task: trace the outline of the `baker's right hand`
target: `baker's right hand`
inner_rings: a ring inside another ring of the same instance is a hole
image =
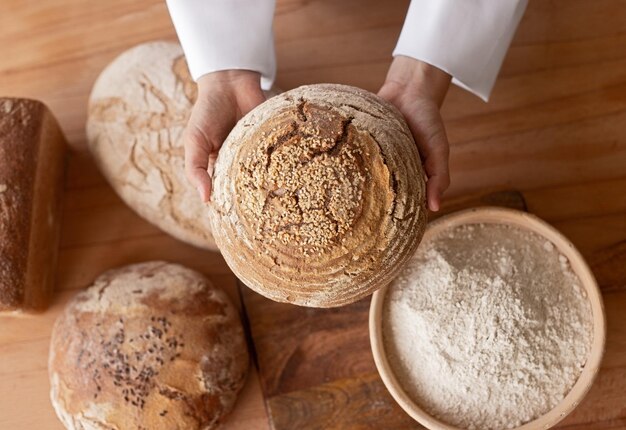
[[[260,85],[260,75],[256,72],[245,70],[228,70],[210,73],[202,76],[198,79],[198,96],[183,136],[185,155],[185,170],[188,179],[197,190],[203,202],[209,201],[212,188],[212,182],[211,177],[218,152],[229,133],[239,119],[266,99]]]

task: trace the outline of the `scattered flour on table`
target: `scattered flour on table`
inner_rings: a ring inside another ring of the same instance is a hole
[[[577,276],[570,269],[568,259],[559,253],[552,243],[535,234],[517,228],[494,224],[477,224],[457,227],[422,245],[402,273],[390,286],[384,309],[383,337],[386,351],[397,378],[411,398],[428,412],[444,422],[467,429],[503,429],[515,427],[532,420],[553,408],[571,389],[585,365],[592,341],[592,316],[589,302]]]

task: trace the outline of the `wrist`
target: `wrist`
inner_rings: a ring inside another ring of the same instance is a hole
[[[393,60],[388,72],[383,88],[388,87],[401,96],[408,96],[412,98],[424,98],[432,101],[440,107],[446,95],[451,81],[451,75],[440,69],[430,64],[410,57],[402,56],[396,56]]]
[[[222,87],[231,87],[234,89],[245,89],[249,88],[254,89],[260,89],[260,73],[251,70],[235,69],[231,69],[227,70],[224,70],[212,72],[201,76],[197,79],[198,90],[200,94],[207,91],[211,91],[217,86]]]

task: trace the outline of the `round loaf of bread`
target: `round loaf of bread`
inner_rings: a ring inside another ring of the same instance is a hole
[[[90,97],[87,124],[88,146],[98,166],[113,188],[127,204],[140,215],[166,232],[183,241],[206,249],[217,250],[211,234],[206,205],[202,202],[193,186],[186,179],[184,169],[184,152],[182,135],[197,95],[197,87],[190,77],[180,44],[168,42],[152,42],[137,46],[123,53],[105,68],[96,81]]]
[[[214,188],[211,207],[211,222],[216,241],[228,265],[247,286],[273,300],[315,307],[332,307],[351,303],[387,284],[414,252],[424,231],[426,219],[424,175],[415,142],[401,114],[391,105],[371,93],[350,86],[322,84],[299,87],[270,99],[246,115],[234,128],[219,153],[214,173]]]
[[[77,295],[68,305],[55,324],[50,347],[49,368],[52,403],[57,414],[67,429],[180,430],[214,429],[220,425],[234,406],[238,393],[244,384],[248,367],[248,355],[243,329],[236,310],[224,292],[216,288],[201,274],[181,266],[162,262],[148,262],[108,271],[98,278],[91,287]]]

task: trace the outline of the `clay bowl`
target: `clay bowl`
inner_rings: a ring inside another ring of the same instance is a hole
[[[578,276],[590,302],[593,316],[593,342],[587,362],[579,378],[570,391],[559,404],[545,414],[515,429],[520,430],[547,429],[555,425],[571,412],[578,405],[589,390],[598,372],[603,354],[606,334],[606,324],[603,303],[595,278],[581,255],[571,242],[555,229],[537,217],[524,212],[509,209],[490,207],[482,207],[457,212],[443,217],[429,224],[424,235],[422,244],[444,231],[464,224],[489,223],[510,225],[536,233],[553,243],[560,252],[569,259],[572,271]],[[436,419],[414,402],[402,388],[395,376],[386,356],[382,336],[382,314],[387,286],[374,293],[371,303],[369,317],[370,342],[378,371],[388,391],[405,412],[425,427],[432,430],[463,430]]]

